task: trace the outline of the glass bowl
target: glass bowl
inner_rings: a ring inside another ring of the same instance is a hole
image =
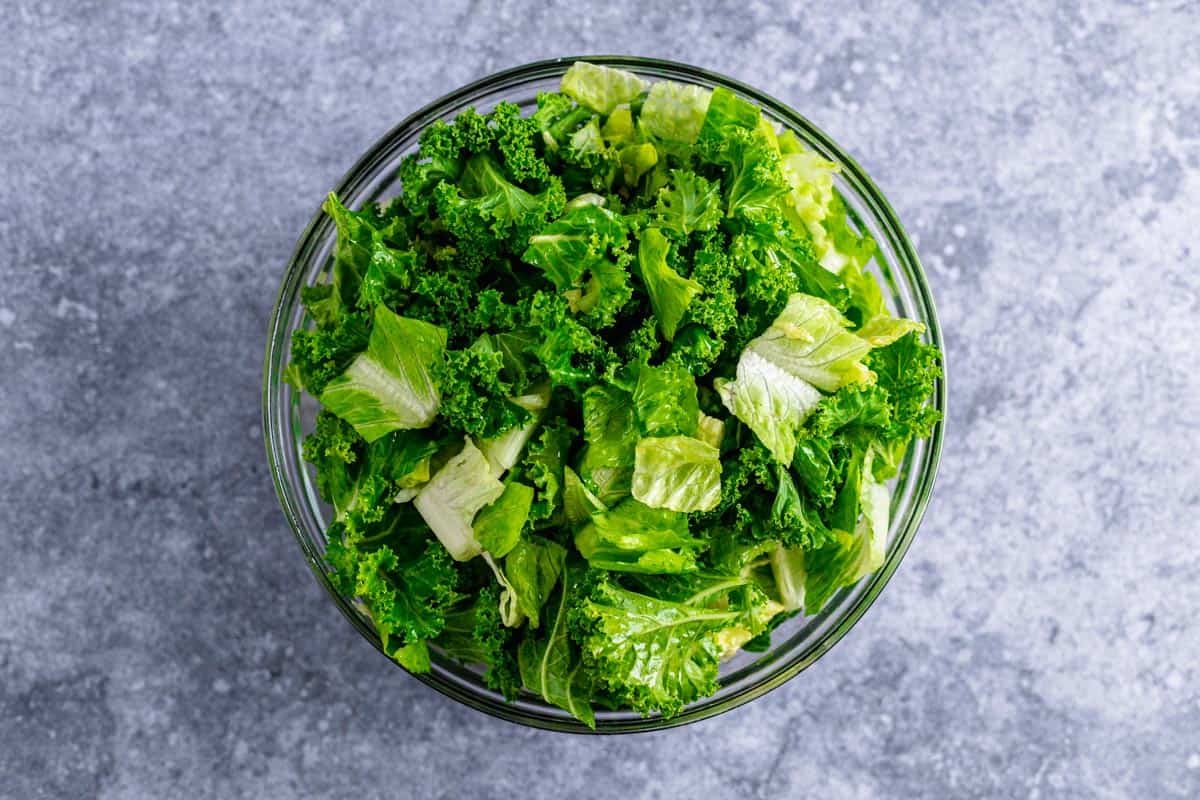
[[[843,637],[863,615],[896,570],[918,528],[935,480],[944,430],[939,423],[930,438],[913,444],[893,485],[892,515],[886,561],[880,570],[836,594],[818,616],[792,618],[775,630],[769,651],[756,654],[741,652],[723,665],[718,693],[691,704],[673,718],[643,717],[632,711],[596,711],[596,733],[647,731],[681,725],[722,713],[769,692],[811,665]],[[323,559],[328,511],[317,495],[312,467],[301,460],[302,437],[313,427],[317,403],[281,380],[290,357],[291,332],[308,323],[300,298],[300,288],[318,281],[330,265],[336,232],[332,219],[318,209],[302,235],[286,271],[270,323],[265,362],[263,394],[264,433],[270,468],[281,504],[312,571],[351,624],[382,653],[382,645],[368,615],[357,602],[336,592]],[[776,125],[792,130],[810,147],[841,166],[834,183],[861,229],[875,239],[878,251],[871,266],[894,313],[924,322],[927,342],[943,347],[930,289],[914,249],[890,205],[860,167],[821,130],[788,106],[742,83],[696,67],[654,59],[587,56],[584,60],[630,70],[648,79],[664,79],[710,87],[723,86],[757,104]],[[335,188],[338,195],[352,209],[399,194],[398,167],[402,158],[417,148],[420,130],[436,119],[450,119],[470,105],[484,112],[505,99],[527,111],[535,106],[537,92],[556,90],[561,76],[576,57],[534,63],[501,72],[451,92],[403,120],[362,156]],[[461,665],[434,652],[432,671],[414,677],[446,695],[473,708],[516,723],[558,731],[589,732],[586,727],[565,712],[525,693],[513,704],[484,686],[479,669]],[[947,388],[939,380],[931,403],[944,412]]]

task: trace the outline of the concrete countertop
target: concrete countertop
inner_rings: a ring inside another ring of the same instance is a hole
[[[877,5],[689,2],[352,4],[135,2],[17,3],[7,6],[0,70],[0,796],[18,798],[909,797],[1200,797],[1200,427],[1200,247],[1200,7],[1192,3],[888,2]],[[662,734],[596,739],[524,730],[455,705],[388,664],[343,621],[310,575],[274,498],[259,431],[260,366],[268,315],[290,249],[323,195],[369,144],[410,111],[471,79],[532,59],[584,52],[625,52],[693,62],[755,85],[793,105],[844,144],[883,188],[916,240],[940,305],[950,371],[949,433],[938,486],[924,526],[892,583],[860,624],[812,670],[765,698],[717,719]]]

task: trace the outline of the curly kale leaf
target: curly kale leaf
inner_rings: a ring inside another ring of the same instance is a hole
[[[503,379],[504,361],[500,352],[471,348],[466,350],[446,351],[444,361],[434,366],[432,373],[441,393],[441,403],[438,414],[446,427],[479,438],[492,438],[522,425],[530,418],[529,412],[510,401],[515,387]]]

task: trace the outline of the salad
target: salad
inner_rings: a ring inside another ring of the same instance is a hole
[[[564,74],[559,92],[541,94],[530,117],[510,102],[429,125],[401,169],[402,195],[355,212],[331,193],[324,207],[338,228],[331,268],[301,295],[311,323],[294,333],[287,379],[322,405],[302,452],[332,513],[325,556],[335,588],[370,612],[386,653],[412,672],[429,671],[432,651],[483,668],[486,684],[509,699],[529,691],[594,727],[596,709],[621,708],[669,716],[717,690],[720,662],[739,651],[766,651],[774,627],[792,615],[817,613],[833,594],[883,565],[893,478],[913,437],[928,437],[939,415],[927,404],[940,373],[938,350],[920,341],[921,323],[893,317],[866,266],[874,251],[833,187],[834,164],[770,123],[756,106],[725,89],[646,81],[629,72],[578,62]]]

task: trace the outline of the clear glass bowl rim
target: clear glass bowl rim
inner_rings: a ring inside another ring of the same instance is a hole
[[[668,60],[616,55],[589,55],[542,60],[500,71],[454,90],[405,118],[372,146],[340,180],[335,190],[340,197],[351,195],[376,176],[380,166],[395,156],[396,144],[471,98],[561,74],[577,59],[634,71],[644,76],[726,87],[765,108],[809,143],[817,143],[840,162],[843,177],[852,184],[882,230],[897,260],[887,266],[902,273],[927,327],[926,338],[943,352],[943,378],[937,382],[931,403],[944,415],[925,444],[920,464],[909,466],[917,469],[909,513],[889,540],[886,562],[876,573],[864,579],[865,588],[816,641],[784,650],[773,646],[765,674],[734,693],[694,703],[675,716],[642,718],[630,713],[620,719],[598,719],[595,731],[556,713],[542,713],[525,703],[515,706],[462,682],[449,680],[436,671],[413,676],[450,698],[495,717],[531,727],[574,733],[623,733],[667,729],[715,716],[763,695],[799,674],[832,648],[862,617],[899,566],[922,520],[934,486],[944,438],[946,405],[945,350],[930,288],[914,248],[891,205],[867,174],[834,140],[794,109],[753,87],[712,71]],[[278,399],[290,329],[286,312],[302,286],[310,255],[319,245],[324,212],[318,207],[300,238],[290,260],[271,315],[264,366],[263,399],[263,430],[269,466],[280,504],[314,574],[349,622],[382,653],[382,646],[375,630],[333,586],[323,567],[315,539],[324,535],[301,514],[302,499],[284,472],[283,409]],[[835,601],[822,614],[832,612]]]

